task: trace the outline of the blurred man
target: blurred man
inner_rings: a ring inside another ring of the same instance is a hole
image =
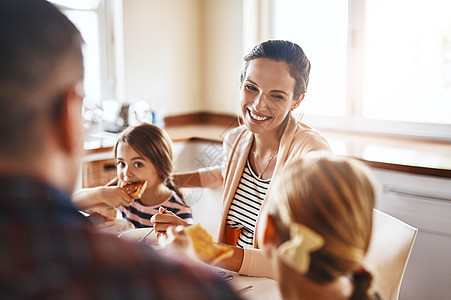
[[[83,94],[83,76],[82,37],[72,23],[51,4],[43,0],[0,0],[0,249],[0,299],[23,298],[85,298],[100,299],[104,298],[185,299],[232,299],[236,297],[227,285],[214,274],[199,267],[190,268],[163,258],[150,248],[139,248],[110,236],[98,234],[90,224],[72,205],[69,197],[76,181],[81,160],[83,139],[81,113]]]

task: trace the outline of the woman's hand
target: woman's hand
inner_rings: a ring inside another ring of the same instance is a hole
[[[194,248],[190,237],[186,231],[184,226],[179,226],[175,227],[173,226],[169,226],[166,232],[166,236],[160,238],[159,242],[160,246],[165,248],[168,247],[180,248],[183,250],[187,250],[191,248],[192,249],[194,254]]]
[[[178,226],[176,227],[172,226],[168,226],[165,235],[160,236],[159,241],[159,245],[163,248],[165,253],[170,255],[172,257],[177,257],[185,263],[187,263],[185,257],[196,264],[204,264],[198,257],[196,253],[190,236],[185,230],[185,226]]]
[[[168,211],[165,208],[161,207],[159,209],[159,213],[152,216],[151,220],[150,220],[153,225],[154,226],[157,237],[158,238],[166,233],[168,227],[171,226],[181,226],[185,227],[189,225],[187,222],[176,215],[172,212]]]

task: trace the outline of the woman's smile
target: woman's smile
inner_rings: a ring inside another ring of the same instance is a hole
[[[267,116],[265,116],[260,114],[256,112],[254,112],[249,108],[247,108],[249,116],[250,116],[253,121],[262,122],[263,122],[272,118],[273,117]]]

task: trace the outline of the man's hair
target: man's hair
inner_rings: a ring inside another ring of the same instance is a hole
[[[0,114],[0,156],[19,156],[37,150],[41,145],[41,132],[43,121],[49,120],[58,113],[57,109],[70,85],[83,80],[83,59],[81,48],[83,43],[80,33],[72,23],[55,6],[44,0],[1,0],[0,5]]]

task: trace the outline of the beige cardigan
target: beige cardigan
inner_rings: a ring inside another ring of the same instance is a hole
[[[243,172],[254,136],[245,126],[240,126],[230,131],[225,138],[223,143],[228,159],[226,171],[223,177],[224,186],[222,216],[218,241],[231,244],[226,239],[226,220],[230,206]],[[286,128],[286,129],[281,139],[274,174],[277,174],[288,163],[304,155],[309,152],[323,150],[330,150],[329,145],[319,132],[302,123],[297,122],[291,115]],[[270,264],[266,257],[258,247],[256,239],[261,213],[257,220],[254,237],[254,243],[255,249],[245,249],[243,261],[239,273],[245,275],[255,276],[274,277]],[[201,182],[203,177],[208,176],[204,172],[200,172]],[[267,202],[263,202],[261,210],[265,208]],[[268,192],[271,188],[271,183],[268,190]]]

